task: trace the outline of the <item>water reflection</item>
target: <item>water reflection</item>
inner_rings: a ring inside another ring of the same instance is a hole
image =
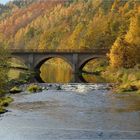
[[[71,82],[73,74],[72,76],[72,69],[70,65],[62,59],[60,58],[53,58],[47,61],[41,66],[40,71],[41,69],[41,73],[40,75],[43,81],[49,83],[67,83]]]
[[[87,83],[104,83],[105,81],[106,80],[99,75],[89,74],[82,74],[82,76]]]
[[[123,94],[125,93],[115,94],[111,94],[113,93],[109,94],[106,96],[108,99],[108,100],[112,105],[113,106],[109,109],[108,107],[109,111],[114,112],[120,113],[129,112],[135,112],[139,111],[140,114],[140,95],[136,93],[131,93]]]
[[[106,68],[107,65],[108,67],[108,61],[106,59],[102,58],[95,58],[97,59],[93,59],[87,62],[85,66],[83,67],[82,71],[88,72],[86,73],[82,73],[83,78],[84,78],[87,83],[104,83],[105,81],[106,80],[102,77],[101,76],[101,72],[105,70]],[[89,73],[93,73],[94,74],[89,74]]]

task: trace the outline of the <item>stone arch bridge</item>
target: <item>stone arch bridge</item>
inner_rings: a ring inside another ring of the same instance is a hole
[[[61,58],[67,62],[67,63],[71,65],[73,72],[74,76],[71,82],[81,82],[84,80],[79,74],[79,73],[87,62],[93,59],[98,58],[102,58],[106,57],[106,53],[109,51],[106,49],[91,49],[93,50],[73,51],[68,50],[58,51],[33,51],[27,50],[29,51],[13,50],[11,52],[11,57],[19,58],[19,59],[23,60],[24,64],[28,67],[29,70],[32,70],[36,72],[36,76],[35,77],[38,82],[43,82],[40,77],[40,68],[43,63],[48,60],[52,58]]]

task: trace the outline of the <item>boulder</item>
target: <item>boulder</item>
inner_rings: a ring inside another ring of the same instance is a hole
[[[19,93],[22,92],[22,89],[18,87],[14,86],[16,87],[12,87],[14,88],[10,89],[10,93],[13,94]]]

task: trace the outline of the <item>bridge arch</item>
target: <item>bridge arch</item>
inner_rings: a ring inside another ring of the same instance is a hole
[[[43,64],[47,61],[54,58],[59,58],[63,60],[68,64],[69,64],[72,70],[72,74],[73,72],[73,65],[71,61],[67,58],[63,56],[59,55],[50,55],[48,56],[44,56],[40,58],[37,62],[36,61],[34,65],[34,69],[36,72],[36,76],[35,77],[38,82],[40,82],[44,83],[44,82],[41,77],[40,74],[41,73],[40,69]]]
[[[71,61],[67,58],[63,56],[59,55],[51,55],[53,56],[49,55],[51,56],[46,56],[42,57],[36,62],[34,67],[35,69],[39,69],[42,65],[43,64],[47,61],[53,58],[60,58],[66,62],[72,67],[73,67],[73,65]]]
[[[96,59],[103,58],[107,58],[103,56],[98,55],[100,56],[90,56],[85,58],[80,62],[78,68],[79,66],[79,70],[82,70],[85,65],[90,61]]]
[[[97,55],[99,56],[97,56],[96,55],[92,56],[86,57],[83,59],[82,60],[79,64],[78,68],[80,73],[79,78],[81,82],[87,83],[87,82],[84,78],[82,74],[83,74],[84,71],[83,70],[84,66],[89,62],[92,60],[93,60],[93,61],[97,59],[102,59],[100,58],[105,59],[107,58],[104,56]],[[87,72],[87,74],[94,74],[91,72]]]

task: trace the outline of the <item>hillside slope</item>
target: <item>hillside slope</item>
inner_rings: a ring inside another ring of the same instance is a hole
[[[10,5],[14,4],[16,8],[14,9],[12,14],[4,19],[0,21],[0,31],[7,40],[11,48],[42,49],[78,49],[101,48],[110,48],[118,36],[124,36],[128,31],[130,23],[130,19],[136,14],[138,14],[140,10],[139,6],[140,2],[135,0],[122,1],[120,0],[111,1],[97,0],[82,1],[74,0],[69,3],[68,1],[64,1],[60,0],[56,1],[35,1],[31,0],[27,2],[26,0],[21,3],[16,1],[8,4]]]

